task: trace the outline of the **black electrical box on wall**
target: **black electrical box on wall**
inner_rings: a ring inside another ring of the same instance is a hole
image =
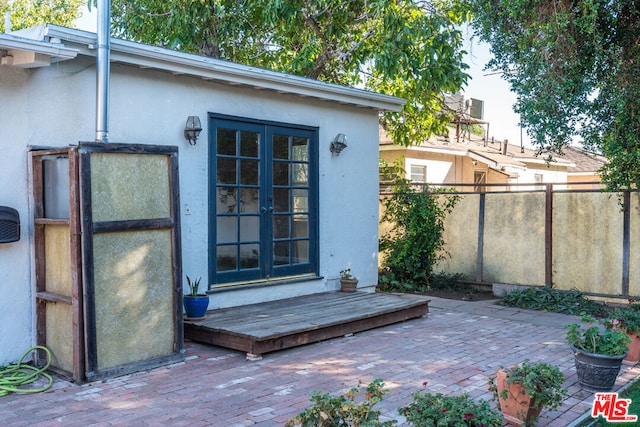
[[[16,209],[5,206],[0,206],[0,243],[8,243],[18,241],[20,238],[20,228],[19,215]]]

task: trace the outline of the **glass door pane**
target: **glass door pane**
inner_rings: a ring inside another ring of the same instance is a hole
[[[309,206],[308,202],[309,188],[309,138],[275,133],[272,137],[273,204],[273,266],[280,266],[309,263],[309,251],[308,214]]]
[[[216,133],[216,241],[216,266],[218,272],[235,272],[258,269],[260,265],[260,222],[261,218],[260,203],[261,190],[260,183],[260,133],[246,130],[217,128]]]

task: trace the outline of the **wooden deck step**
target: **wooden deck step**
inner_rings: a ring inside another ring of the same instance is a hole
[[[260,358],[263,353],[269,352],[329,339],[423,316],[428,313],[429,298],[415,295],[362,292],[347,293],[343,292],[328,292],[281,300],[209,311],[203,321],[185,321],[184,326],[185,337],[195,341],[211,344],[246,352],[248,359]]]

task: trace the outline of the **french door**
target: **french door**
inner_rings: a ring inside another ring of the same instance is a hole
[[[317,129],[237,118],[211,114],[210,119],[210,251],[210,276],[213,284],[236,282],[243,283],[304,274],[317,273],[317,202],[318,198],[317,179]]]

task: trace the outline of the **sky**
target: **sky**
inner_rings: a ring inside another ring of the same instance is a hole
[[[497,141],[507,139],[511,144],[520,145],[522,136],[522,143],[527,147],[531,147],[530,138],[526,135],[526,130],[520,131],[519,123],[520,117],[513,110],[513,106],[516,101],[516,94],[511,92],[509,84],[498,74],[494,74],[483,69],[492,57],[489,45],[485,43],[481,43],[476,39],[471,39],[468,29],[462,29],[465,36],[465,49],[468,53],[463,61],[471,68],[467,72],[471,77],[464,91],[466,97],[478,99],[484,101],[484,120],[489,121],[489,137],[495,137]]]
[[[465,96],[478,99],[484,101],[484,120],[489,121],[489,137],[493,137],[497,140],[507,139],[511,144],[520,145],[521,141],[521,134],[519,125],[519,115],[513,112],[513,105],[516,100],[515,94],[510,91],[509,84],[498,75],[485,71],[484,67],[491,58],[489,46],[485,43],[481,43],[477,40],[470,40],[470,30],[464,28],[463,32],[466,38],[465,47],[467,54],[464,61],[471,67],[467,72],[471,77],[464,89]],[[83,15],[77,22],[78,28],[95,33],[97,24],[96,11],[93,7],[90,14],[83,5]],[[525,131],[522,131],[523,145],[530,147],[530,143]]]

